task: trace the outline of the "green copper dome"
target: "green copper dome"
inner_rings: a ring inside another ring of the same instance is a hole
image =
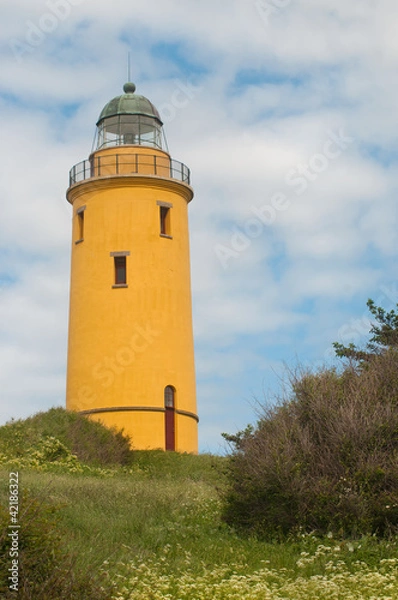
[[[157,119],[157,120],[161,125],[163,124],[156,108],[146,97],[136,94],[135,93],[136,87],[134,83],[126,83],[123,88],[125,93],[110,100],[103,109],[98,120],[97,125],[98,125],[105,119],[121,115],[138,115]]]

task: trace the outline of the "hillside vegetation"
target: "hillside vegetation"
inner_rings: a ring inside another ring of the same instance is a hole
[[[52,463],[63,461],[69,456],[74,455],[81,464],[94,467],[102,467],[118,465],[127,465],[131,462],[133,454],[130,448],[129,439],[122,432],[106,428],[102,424],[61,408],[53,408],[46,412],[39,413],[25,420],[12,421],[0,428],[0,460],[11,459],[19,459],[22,465],[28,466],[33,461],[42,462],[44,467]]]
[[[24,421],[0,427],[0,444],[3,454],[1,477],[0,546],[0,597],[7,599],[16,597],[7,587],[10,542],[7,533],[9,524],[8,503],[8,473],[20,470],[20,588],[17,598],[24,600],[197,600],[279,600],[292,600],[329,598],[331,589],[335,598],[374,598],[392,598],[398,595],[398,577],[397,544],[394,538],[385,543],[369,536],[354,540],[300,535],[281,543],[241,537],[222,520],[222,498],[227,486],[226,469],[229,459],[205,455],[196,456],[159,452],[134,452],[117,466],[102,468],[95,461],[95,444],[91,439],[91,467],[74,458],[72,467],[68,457],[72,456],[70,442],[61,423],[72,422],[76,418],[57,409]],[[53,419],[57,419],[64,452],[47,454],[47,463],[41,458],[21,468],[31,457],[33,447],[42,448],[40,439],[49,440],[49,430],[43,425]],[[10,432],[16,427],[21,434],[14,457],[5,462],[4,451],[10,452]],[[95,431],[97,443],[102,445],[102,436]],[[89,436],[91,424],[81,429]]]
[[[229,473],[229,485],[224,512],[225,521],[234,527],[271,539],[300,531],[347,536],[375,535],[387,538],[398,532],[398,314],[394,311],[387,312],[369,300],[368,305],[374,319],[370,333],[371,337],[364,349],[336,344],[337,355],[348,361],[343,367],[324,369],[316,373],[301,371],[291,374],[290,393],[277,404],[264,408],[263,415],[256,427],[229,438],[235,445]]]

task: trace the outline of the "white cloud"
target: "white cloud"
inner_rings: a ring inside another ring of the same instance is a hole
[[[0,253],[0,348],[1,416],[21,416],[63,401],[69,273],[70,209],[65,199],[69,168],[89,155],[99,111],[109,99],[121,93],[127,70],[127,51],[132,52],[132,71],[138,90],[163,110],[171,154],[191,167],[196,196],[190,208],[192,270],[202,446],[218,448],[220,431],[245,427],[251,407],[240,410],[242,399],[262,390],[262,382],[277,364],[302,353],[313,358],[323,354],[340,329],[357,311],[362,315],[366,299],[392,280],[397,245],[396,220],[397,157],[394,120],[398,97],[396,78],[398,50],[394,26],[398,8],[392,0],[377,4],[370,0],[297,0],[276,11],[266,24],[253,1],[223,0],[202,2],[169,0],[132,1],[70,0],[70,12],[22,56],[15,55],[15,40],[28,44],[34,27],[43,27],[50,3],[16,0],[3,8],[0,26],[0,113],[2,117]],[[320,166],[331,132],[341,131],[353,140],[315,176],[312,168],[305,190],[296,182],[307,165]],[[290,207],[275,212],[275,218],[253,235],[253,209],[270,205],[276,193],[284,193]],[[225,269],[215,250],[220,244],[235,251]],[[173,97],[182,84],[188,91],[182,107],[173,105]],[[237,231],[247,238],[238,251],[231,246]],[[295,186],[286,177],[293,171],[296,177]]]

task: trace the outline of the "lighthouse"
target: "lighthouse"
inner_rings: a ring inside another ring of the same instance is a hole
[[[172,159],[169,153],[160,116],[154,105],[144,96],[137,94],[134,83],[126,83],[122,93],[106,104],[98,119],[94,145],[89,158],[71,168],[67,199],[73,210],[66,407],[71,410],[123,430],[130,436],[132,447],[136,449],[157,449],[193,453],[198,450],[198,421],[196,400],[189,247],[188,206],[193,197],[189,169],[182,163]]]

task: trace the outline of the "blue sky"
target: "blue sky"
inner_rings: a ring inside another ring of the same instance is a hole
[[[0,423],[64,404],[70,248],[70,208],[65,199],[69,169],[90,154],[97,116],[107,101],[120,93],[127,77],[127,56],[130,51],[132,76],[138,91],[155,103],[163,118],[171,155],[191,167],[195,197],[190,207],[191,256],[200,440],[201,451],[223,452],[225,446],[220,432],[235,432],[256,420],[255,401],[273,400],[286,370],[300,364],[313,369],[332,361],[332,341],[364,343],[369,326],[365,305],[369,296],[390,310],[398,301],[397,250],[397,169],[398,43],[396,33],[398,6],[391,0],[376,3],[371,0],[192,0],[105,1],[99,0],[15,0],[0,9],[0,112],[2,139],[0,193]]]

